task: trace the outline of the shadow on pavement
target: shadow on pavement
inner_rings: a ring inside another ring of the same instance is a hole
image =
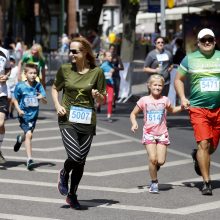
[[[81,210],[78,211],[88,210],[90,208],[97,207],[103,205],[111,206],[111,205],[119,203],[119,201],[110,200],[102,199],[94,199],[90,200],[79,200],[79,202],[81,205]],[[61,208],[67,209],[71,207],[68,205],[63,205],[62,204]]]

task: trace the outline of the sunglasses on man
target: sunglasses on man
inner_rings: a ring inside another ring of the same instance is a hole
[[[212,37],[208,37],[206,38],[202,38],[198,40],[202,43],[207,43],[205,42],[212,43],[213,43],[215,39]]]

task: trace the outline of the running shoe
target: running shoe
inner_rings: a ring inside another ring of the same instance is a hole
[[[69,175],[64,175],[64,170],[62,170],[64,169],[60,170],[58,177],[58,189],[61,195],[62,195],[66,196],[68,193],[68,183]]]
[[[30,158],[27,162],[27,169],[31,171],[32,170],[33,170],[34,161],[31,159]]]
[[[199,166],[198,161],[196,157],[197,151],[197,149],[193,149],[193,150],[191,154],[193,161],[194,165],[194,169],[197,174],[197,175],[201,176],[201,172]]]
[[[24,136],[22,135],[17,135],[17,140],[15,145],[14,146],[14,150],[15,152],[19,151],[20,147],[21,147],[22,143],[24,140]]]
[[[69,204],[71,208],[77,210],[81,210],[81,206],[77,199],[77,196],[75,195],[68,194],[66,200],[67,204]]]
[[[158,183],[151,183],[149,190],[150,193],[156,193],[154,194],[159,193]]]
[[[1,151],[0,152],[0,164],[4,164],[6,161]]]
[[[114,122],[113,121],[111,117],[110,117],[106,119],[108,120],[107,121],[110,123]]]
[[[210,181],[208,182],[204,182],[202,189],[201,188],[202,195],[212,195],[212,187]]]

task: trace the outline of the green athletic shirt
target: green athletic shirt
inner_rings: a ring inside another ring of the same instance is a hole
[[[182,61],[178,69],[179,73],[185,76],[188,75],[190,80],[190,106],[194,107],[213,109],[220,107],[220,51],[215,50],[213,54],[209,56],[205,56],[199,50],[187,55]]]
[[[39,72],[41,73],[42,69],[46,68],[45,67],[45,63],[44,59],[40,58],[40,59],[36,57],[35,57],[31,54],[28,52],[24,54],[22,58],[22,63],[29,63],[27,62],[36,63],[34,64],[38,65]]]
[[[59,69],[56,75],[54,83],[58,91],[63,90],[62,101],[62,106],[66,109],[67,113],[64,117],[58,117],[58,120],[60,128],[74,127],[78,130],[83,133],[89,133],[93,131],[95,134],[96,118],[94,104],[94,100],[92,96],[92,89],[97,89],[102,95],[106,95],[106,88],[105,77],[102,70],[98,67],[91,69],[85,74],[80,74],[76,72],[72,69],[72,63],[63,64]],[[83,107],[88,109],[92,109],[92,115],[91,124],[84,124],[69,122],[69,115],[71,106]]]

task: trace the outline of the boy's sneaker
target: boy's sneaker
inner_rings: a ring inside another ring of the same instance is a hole
[[[20,135],[17,135],[17,141],[15,145],[14,146],[14,150],[15,152],[19,151],[20,147],[21,147],[22,143],[24,140],[24,136]]]
[[[202,195],[212,195],[212,189],[210,181],[208,182],[204,182],[203,188],[201,189]]]
[[[0,152],[0,164],[4,164],[6,161],[1,151]]]
[[[68,194],[66,200],[67,204],[69,204],[72,209],[79,210],[81,209],[81,205],[79,203],[77,199],[77,196],[75,195]]]
[[[69,175],[64,175],[64,170],[62,170],[64,169],[60,170],[58,177],[58,189],[61,195],[62,195],[66,196],[68,193],[68,183]]]
[[[197,174],[197,175],[201,176],[201,172],[199,166],[198,161],[196,157],[197,151],[197,149],[193,149],[193,150],[191,154],[193,161],[194,165],[194,169]]]
[[[159,193],[158,184],[159,183],[151,183],[149,190],[150,193],[156,193],[154,194]]]
[[[27,169],[29,170],[33,170],[34,161],[31,159],[30,158],[27,162]]]

